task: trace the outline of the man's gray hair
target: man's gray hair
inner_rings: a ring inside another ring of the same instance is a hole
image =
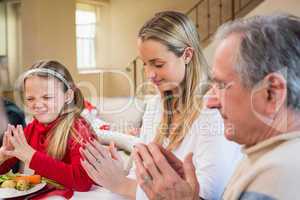
[[[215,38],[217,40],[222,40],[226,38],[230,35],[236,33],[241,35],[241,39],[239,48],[237,52],[234,68],[239,75],[242,83],[246,88],[253,88],[258,83],[267,75],[273,72],[279,72],[283,74],[287,82],[287,106],[300,111],[300,18],[298,17],[286,14],[275,14],[268,16],[257,16],[246,19],[240,19],[224,24],[217,32]]]

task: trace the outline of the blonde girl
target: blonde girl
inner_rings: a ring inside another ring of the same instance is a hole
[[[5,133],[4,138],[4,142],[0,150],[0,159],[2,163],[0,169],[1,174],[7,171],[19,160],[24,162],[26,166],[35,171],[35,173],[53,180],[72,190],[83,191],[89,190],[93,182],[90,179],[80,164],[80,157],[79,148],[82,146],[83,142],[88,140],[93,134],[88,123],[79,115],[84,108],[82,92],[76,86],[69,72],[66,67],[57,61],[51,60],[49,61],[41,61],[36,63],[22,76],[21,83],[26,108],[29,113],[33,115],[33,121],[27,125],[23,132],[22,126],[14,127],[10,126]]]

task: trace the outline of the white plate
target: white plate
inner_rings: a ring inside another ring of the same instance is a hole
[[[18,197],[30,194],[38,191],[45,187],[46,183],[42,183],[38,184],[28,190],[24,191],[20,191],[15,189],[9,188],[0,188],[0,199],[7,198],[11,198]]]

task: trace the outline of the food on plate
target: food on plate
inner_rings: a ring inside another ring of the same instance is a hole
[[[41,176],[39,175],[28,175],[24,176],[17,176],[13,179],[17,181],[21,180],[25,180],[29,182],[31,184],[37,184],[41,183]]]
[[[1,184],[1,188],[15,188],[17,184],[18,183],[14,180],[6,180]]]
[[[48,179],[39,175],[25,175],[18,173],[14,173],[11,171],[8,172],[8,173],[1,175],[0,176],[0,188],[12,188],[21,191],[25,191],[30,189],[36,185],[42,183],[47,183],[45,184],[51,185],[58,189],[64,189],[64,186],[50,179]]]
[[[12,188],[18,190],[23,191],[27,190],[31,188],[37,184],[41,183],[41,179],[42,180],[40,175],[23,175],[19,173],[14,173],[11,171],[8,172],[8,173],[1,175],[0,176],[0,180],[1,188]]]
[[[30,184],[28,180],[24,179],[20,179],[22,180],[18,180],[16,186],[14,187],[18,190],[23,191],[30,189],[32,185]]]

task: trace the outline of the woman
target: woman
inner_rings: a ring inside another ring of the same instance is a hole
[[[239,157],[239,148],[235,145],[226,141],[223,136],[223,122],[217,110],[209,110],[203,106],[203,96],[207,90],[203,83],[208,82],[208,67],[202,54],[198,32],[190,19],[182,13],[171,11],[159,12],[141,28],[138,35],[138,48],[139,56],[144,63],[145,71],[148,77],[157,87],[161,94],[149,100],[143,119],[143,125],[140,138],[147,144],[153,141],[162,145],[182,160],[188,153],[193,152],[193,161],[196,167],[197,178],[202,187],[199,196],[205,199],[219,199],[226,183]],[[86,159],[81,163],[87,172],[95,182],[114,192],[133,199],[147,199],[143,191],[138,187],[135,179],[131,179],[122,174],[117,155],[114,149],[111,150],[113,159],[109,157],[109,152],[95,141],[91,144],[87,144],[86,149],[82,153]],[[147,158],[142,156],[148,171],[155,167]]]

